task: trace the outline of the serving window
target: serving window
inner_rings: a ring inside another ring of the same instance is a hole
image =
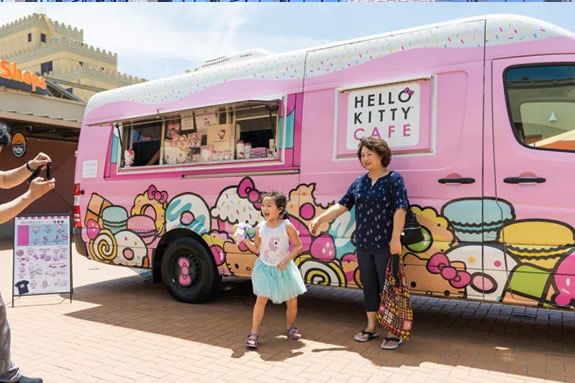
[[[164,166],[183,164],[202,164],[220,162],[244,162],[274,160],[278,158],[279,117],[281,100],[272,101],[249,101],[189,110],[158,116],[153,119],[129,122],[123,122],[122,157],[121,167]]]

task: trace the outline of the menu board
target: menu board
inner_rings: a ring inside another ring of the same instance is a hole
[[[65,293],[71,293],[72,284],[71,271],[70,221],[69,215],[54,215],[44,216],[24,216],[15,218],[14,243],[13,284],[13,296]]]

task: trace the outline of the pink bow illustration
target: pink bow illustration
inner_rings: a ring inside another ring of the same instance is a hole
[[[451,266],[449,258],[445,255],[441,253],[437,253],[429,259],[427,264],[427,268],[430,273],[435,274],[440,274],[445,280],[449,281],[450,285],[455,288],[462,288],[468,285],[471,281],[471,277],[469,273],[465,271],[461,271]]]
[[[260,193],[255,187],[253,180],[249,177],[244,177],[238,185],[237,190],[238,196],[245,199],[247,198],[257,209],[261,209]]]
[[[147,195],[150,200],[155,200],[159,202],[160,204],[164,204],[168,199],[168,194],[165,190],[160,192],[154,185],[150,185],[147,191]]]
[[[412,90],[408,87],[407,87],[401,92],[403,92],[410,95],[410,96],[414,94],[414,90]]]

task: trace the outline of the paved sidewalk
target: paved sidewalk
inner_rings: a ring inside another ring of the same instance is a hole
[[[7,308],[13,335],[13,358],[26,374],[44,377],[45,382],[143,382],[347,382],[531,382],[554,381],[575,382],[575,312],[557,312],[491,304],[449,301],[427,298],[414,298],[415,324],[413,340],[394,352],[379,350],[379,340],[361,344],[353,341],[352,335],[364,325],[361,293],[356,291],[312,287],[300,301],[300,327],[305,331],[302,341],[286,341],[283,306],[269,306],[263,328],[261,345],[259,351],[246,351],[242,343],[250,325],[253,298],[249,282],[230,282],[219,299],[208,304],[190,305],[173,301],[162,284],[152,284],[147,273],[141,275],[129,269],[95,263],[74,254],[74,294],[72,304],[63,296],[24,297],[16,300],[16,308]],[[0,254],[0,287],[5,301],[10,302],[11,264],[12,255],[10,244],[5,244]]]

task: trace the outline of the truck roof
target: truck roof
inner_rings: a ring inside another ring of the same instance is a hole
[[[89,100],[85,113],[111,103],[124,101],[148,104],[175,101],[212,86],[235,80],[297,80],[304,78],[304,67],[306,77],[318,76],[347,68],[351,62],[355,65],[401,51],[422,48],[474,48],[484,46],[482,37],[485,31],[485,45],[491,46],[559,37],[574,37],[573,33],[549,23],[533,18],[523,16],[504,14],[493,14],[456,20],[362,37],[273,55],[256,55],[251,59],[239,61],[230,60],[224,64],[206,67],[192,72],[115,89],[98,93]]]

